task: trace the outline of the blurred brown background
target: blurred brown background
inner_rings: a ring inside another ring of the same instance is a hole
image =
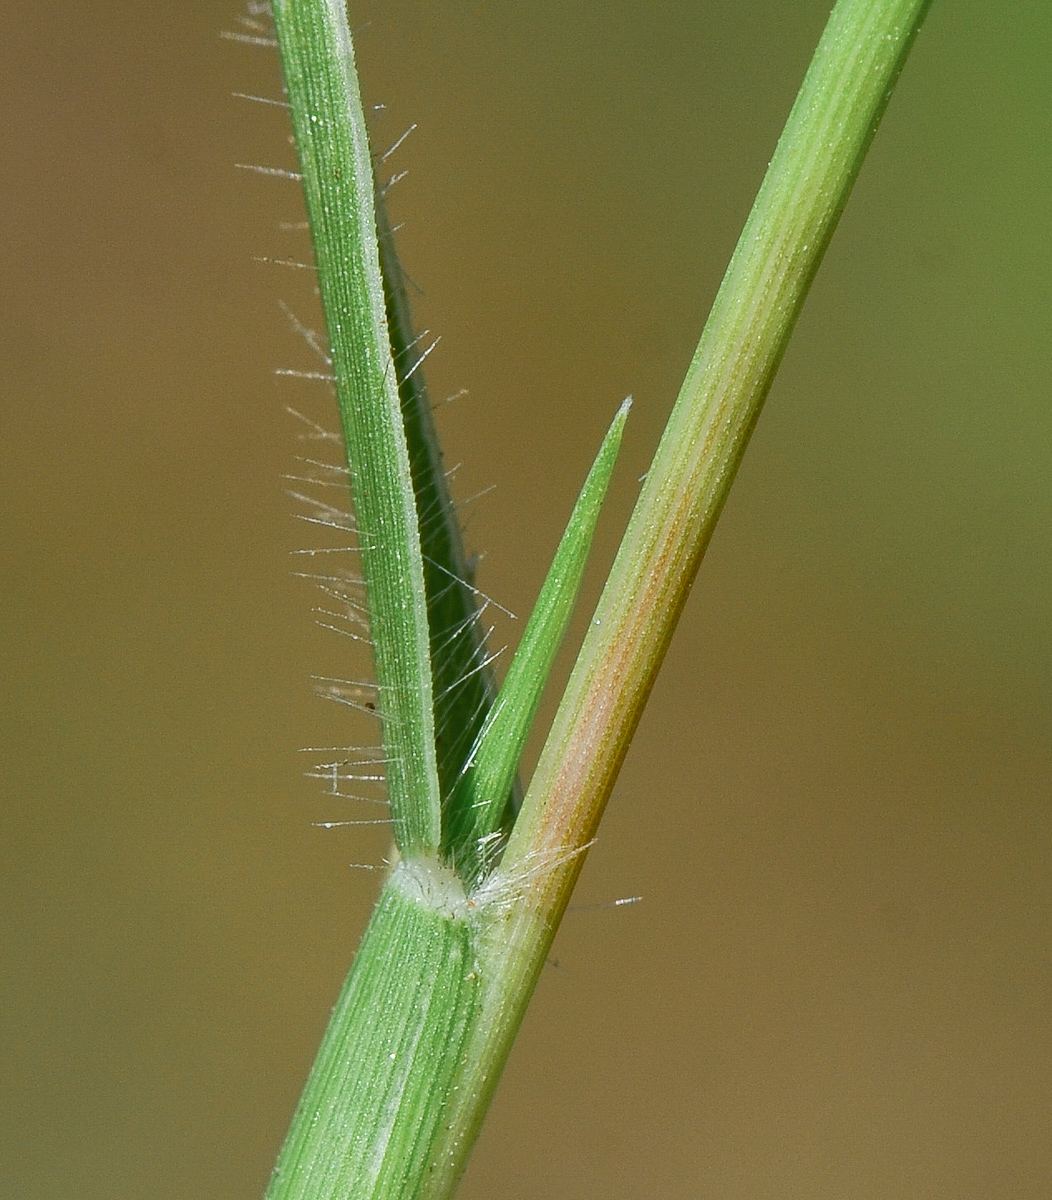
[[[642,894],[634,908],[584,907],[568,916],[462,1189],[463,1200],[711,1198],[715,1200],[1036,1200],[1052,1195],[1052,906],[1049,703],[1052,691],[1050,90],[1052,11],[1045,1],[940,0],[929,18],[809,301],[582,879],[581,906]],[[305,255],[296,185],[235,170],[235,162],[292,165],[282,111],[231,99],[231,91],[279,94],[274,51],[219,39],[238,17],[236,2],[14,4],[4,17],[0,417],[3,644],[3,1196],[16,1200],[257,1200],[378,882],[347,864],[381,860],[384,829],[315,830],[310,822],[361,815],[322,796],[297,749],[357,741],[364,732],[310,694],[310,673],[356,677],[366,668],[353,647],[311,625],[313,594],[288,552],[324,540],[293,517],[281,478],[305,450],[284,404],[331,422],[324,388],[274,379],[272,368],[314,366],[277,304],[311,318],[310,275],[252,260]],[[626,392],[637,400],[595,567],[601,578],[830,1],[722,0],[653,4],[364,0],[352,10],[378,150],[420,124],[389,165],[411,173],[390,194],[421,323],[445,337],[428,364],[434,398],[470,389],[440,414],[459,497],[498,486],[467,509],[484,588],[524,617],[605,424]]]

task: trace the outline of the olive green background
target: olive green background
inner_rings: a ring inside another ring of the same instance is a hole
[[[1052,905],[1049,702],[1052,697],[1051,10],[1046,1],[936,0],[809,301],[683,620],[461,1191],[462,1199],[1045,1200],[1052,1194]],[[382,861],[384,827],[318,830],[310,823],[372,814],[323,796],[299,747],[349,744],[374,732],[311,696],[309,675],[362,676],[361,648],[313,626],[301,548],[336,543],[295,520],[281,476],[317,450],[283,406],[332,423],[325,386],[274,379],[273,367],[315,367],[277,303],[313,320],[310,273],[253,261],[306,255],[296,184],[234,170],[234,162],[292,165],[283,112],[229,98],[232,90],[278,95],[275,52],[219,39],[236,21],[235,2],[11,4],[4,16],[0,184],[0,448],[3,744],[2,1195],[17,1200],[254,1200],[259,1197],[378,880],[348,863]],[[387,166],[411,172],[390,194],[421,323],[444,336],[427,366],[435,400],[469,389],[439,413],[460,498],[497,486],[465,509],[483,588],[524,617],[605,424],[626,392],[636,397],[617,486],[601,531],[592,599],[825,16],[829,0],[622,3],[369,0],[352,13],[378,150],[420,124]],[[514,641],[518,625],[498,616],[497,642]]]

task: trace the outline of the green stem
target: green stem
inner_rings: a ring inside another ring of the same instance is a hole
[[[439,1162],[445,1174],[431,1176],[419,1197],[440,1200],[450,1195],[489,1101],[695,575],[801,307],[930,0],[840,0],[831,15],[728,269],[557,713],[501,864],[476,896],[483,919],[480,939],[483,985],[480,1015],[465,1046],[465,1059]]]
[[[795,323],[930,0],[840,0],[831,15],[732,258],[626,532],[514,828],[502,868],[513,876],[539,857],[584,848],[592,837]],[[581,862],[578,858],[537,884],[539,902],[547,911],[564,903]]]
[[[275,0],[272,5],[300,161],[347,453],[370,620],[394,835],[402,855],[433,851],[441,844],[440,797],[435,746],[428,620],[419,529],[396,373],[392,359],[377,241],[372,166],[354,64],[353,51],[342,0]]]

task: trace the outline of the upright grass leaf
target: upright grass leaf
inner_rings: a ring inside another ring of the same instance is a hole
[[[396,841],[403,855],[436,850],[441,838],[440,793],[436,759],[429,631],[420,538],[396,372],[392,359],[377,241],[373,173],[354,65],[353,50],[342,0],[274,0],[272,7],[301,167],[350,473],[370,621],[388,772],[388,792]]]
[[[383,202],[376,202],[380,257],[393,359],[397,374],[419,523],[430,638],[437,768],[443,804],[447,805],[496,694],[494,676],[489,668],[479,600],[473,585],[473,568],[465,552],[459,518],[451,496],[422,367],[422,356],[427,350],[415,336],[402,271]],[[448,811],[442,824],[449,825]]]
[[[497,856],[485,854],[485,844],[498,830],[511,784],[546,683],[575,606],[602,504],[612,475],[631,401],[627,399],[618,411],[583,486],[508,672],[448,809],[450,827],[444,833],[462,878],[476,881]]]

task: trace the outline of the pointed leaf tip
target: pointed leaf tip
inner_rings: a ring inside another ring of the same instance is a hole
[[[457,863],[471,862],[463,871],[479,874],[485,869],[478,848],[480,840],[491,835],[500,825],[520,757],[555,658],[572,616],[604,498],[614,469],[632,398],[627,396],[618,409],[583,486],[498,697],[483,728],[447,812],[470,828],[461,845],[452,847]]]

